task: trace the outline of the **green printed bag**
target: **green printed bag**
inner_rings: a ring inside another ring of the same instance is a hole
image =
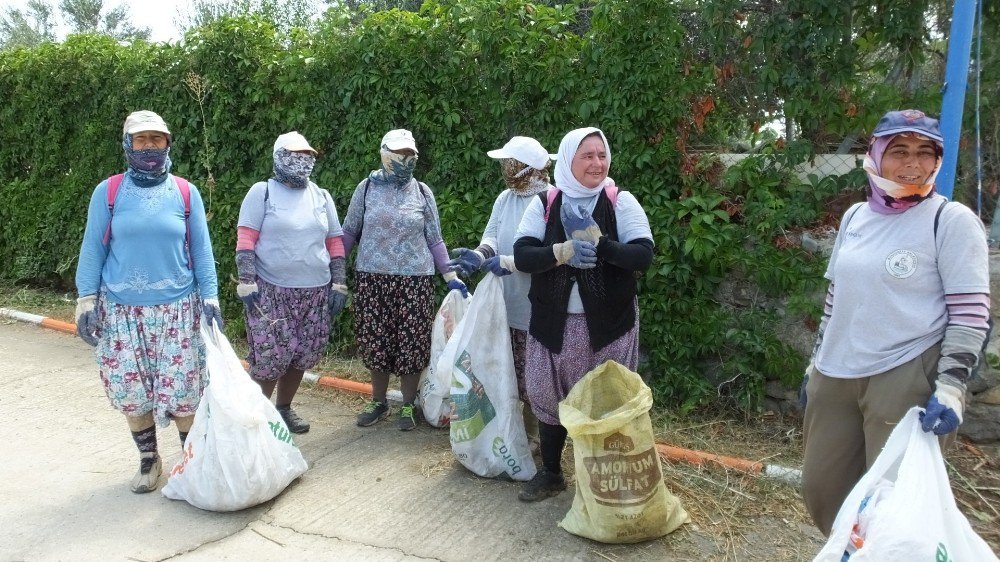
[[[573,441],[576,477],[576,491],[572,507],[558,525],[571,533],[606,543],[632,543],[657,538],[669,533],[690,520],[678,499],[669,492],[665,486],[648,411],[653,403],[651,392],[638,375],[617,362],[607,361],[583,377],[559,405],[559,419]]]

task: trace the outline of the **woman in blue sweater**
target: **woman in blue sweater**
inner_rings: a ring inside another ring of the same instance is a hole
[[[76,273],[78,294],[76,320],[79,337],[96,348],[100,376],[111,405],[124,414],[140,454],[140,467],[130,486],[134,493],[155,491],[161,471],[161,461],[157,452],[156,425],[166,426],[172,418],[178,429],[182,447],[207,380],[205,369],[205,348],[199,331],[202,313],[210,324],[221,321],[214,259],[202,200],[196,186],[169,174],[171,134],[162,117],[150,111],[137,111],[129,115],[123,127],[123,145],[128,171],[99,183],[92,195]]]

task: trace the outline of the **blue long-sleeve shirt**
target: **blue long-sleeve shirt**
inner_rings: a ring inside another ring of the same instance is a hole
[[[186,228],[184,218],[184,201],[172,176],[157,186],[145,188],[135,185],[127,173],[119,188],[115,202],[113,220],[107,205],[107,179],[97,186],[92,195],[76,273],[76,283],[79,295],[84,296],[104,291],[109,301],[129,305],[152,305],[173,302],[187,295],[197,287],[202,298],[218,298],[218,285],[214,259],[202,198],[194,185],[190,184],[190,241],[194,270],[188,268],[188,257],[184,247]],[[112,220],[112,237],[107,247],[102,243],[109,220]]]

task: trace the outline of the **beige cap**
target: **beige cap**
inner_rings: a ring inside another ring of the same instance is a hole
[[[413,135],[409,130],[403,129],[396,129],[388,132],[383,136],[381,145],[390,150],[412,149],[416,154],[418,152]]]
[[[126,134],[134,134],[145,131],[155,131],[164,133],[168,135],[171,134],[165,122],[159,115],[154,112],[146,110],[131,112],[124,122],[123,131]]]
[[[300,151],[307,150],[315,154],[319,153],[312,147],[311,147],[304,136],[296,131],[291,131],[280,135],[275,142],[273,150],[276,153],[279,149],[283,148],[289,151]]]

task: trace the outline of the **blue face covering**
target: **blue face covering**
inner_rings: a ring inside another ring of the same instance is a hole
[[[169,172],[172,163],[169,157],[170,145],[163,149],[149,149],[133,150],[132,145],[132,135],[124,134],[123,142],[128,168],[128,173],[134,183],[140,187],[150,187],[162,183]]]

